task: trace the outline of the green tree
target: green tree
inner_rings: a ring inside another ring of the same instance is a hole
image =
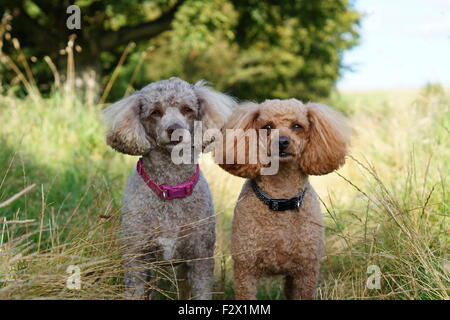
[[[120,78],[124,80],[138,63],[138,57],[150,44],[156,48],[145,62],[135,84],[139,86],[146,82],[177,74],[189,80],[204,78],[213,82],[218,88],[245,99],[262,99],[268,97],[296,97],[304,99],[312,99],[328,95],[343,69],[342,54],[356,44],[358,39],[357,29],[360,17],[349,0],[265,0],[158,0],[152,1],[130,0],[100,1],[90,0],[68,1],[46,0],[1,0],[1,10],[8,10],[13,16],[13,35],[19,39],[30,55],[34,55],[39,59],[47,55],[64,65],[58,51],[64,47],[70,34],[77,33],[76,41],[82,48],[76,58],[78,70],[94,69],[99,75],[109,74],[119,59],[126,45],[132,41],[137,43],[137,48],[128,60]],[[81,30],[68,30],[65,25],[67,17],[66,8],[73,3],[81,7],[82,17]],[[117,82],[117,88],[125,89],[126,80]],[[13,50],[5,45],[5,52]]]
[[[65,48],[71,34],[76,34],[76,42],[82,50],[77,53],[77,62],[81,69],[92,68],[98,73],[108,72],[110,63],[102,56],[106,53],[117,62],[124,46],[133,41],[139,42],[146,41],[159,35],[170,28],[177,11],[185,1],[181,0],[176,1],[158,0],[154,1],[132,0],[113,0],[107,1],[85,0],[78,1],[62,0],[0,0],[0,14],[7,12],[12,15],[12,33],[21,43],[22,47],[26,48],[29,54],[41,58],[47,55],[63,65],[65,58],[59,54],[60,50]],[[81,29],[67,29],[66,22],[69,16],[66,12],[67,8],[74,4],[81,8]],[[5,51],[13,49],[5,47]]]

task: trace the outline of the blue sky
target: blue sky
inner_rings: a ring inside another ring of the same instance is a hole
[[[361,42],[359,46],[344,54],[344,64],[353,66],[354,72],[346,71],[337,85],[339,89],[346,90],[386,89],[395,88],[414,88],[421,87],[428,82],[439,82],[445,86],[450,86],[450,0],[356,0],[355,5],[357,9],[365,14],[361,27]]]

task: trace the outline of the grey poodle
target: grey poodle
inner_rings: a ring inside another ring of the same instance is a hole
[[[124,191],[121,239],[124,247],[125,293],[128,298],[145,299],[151,290],[150,280],[155,279],[156,262],[160,265],[163,260],[168,266],[181,265],[181,278],[187,279],[181,287],[181,298],[210,299],[212,295],[214,261],[213,256],[215,240],[215,221],[212,197],[206,180],[196,164],[176,164],[172,161],[171,154],[172,149],[179,144],[186,143],[182,137],[174,141],[173,133],[178,129],[184,129],[192,136],[194,131],[194,121],[201,121],[204,130],[223,127],[235,103],[231,97],[215,91],[208,87],[201,81],[193,85],[173,76],[170,79],[152,83],[130,96],[115,103],[104,110],[104,117],[107,127],[107,144],[116,150],[125,154],[142,156]],[[190,187],[182,190],[169,190],[173,186],[181,185]],[[198,154],[191,156],[194,160]]]

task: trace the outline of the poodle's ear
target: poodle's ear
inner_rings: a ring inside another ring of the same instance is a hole
[[[248,130],[251,129],[256,129],[255,122],[259,115],[259,105],[252,103],[248,103],[235,110],[222,130],[223,136],[221,143],[216,144],[215,155],[216,162],[225,170],[234,175],[245,178],[254,178],[260,174],[261,165],[259,159],[255,158],[259,151],[251,150],[254,146],[259,147],[259,140],[257,134],[257,130]],[[251,146],[251,139],[253,139],[253,146]]]
[[[307,111],[307,115],[309,123],[308,140],[305,146],[302,154],[300,158],[300,169],[307,174],[316,175],[321,175],[329,173],[337,169],[344,164],[349,145],[350,131],[346,123],[346,120],[340,113],[325,105],[314,103],[309,103],[306,105]]]
[[[204,130],[213,129],[221,129],[224,125],[231,114],[232,108],[236,105],[236,101],[231,97],[216,91],[207,86],[205,81],[201,80],[196,83],[193,87],[195,93],[198,99],[200,106],[200,116]]]
[[[148,152],[151,148],[151,144],[144,128],[141,122],[140,117],[142,102],[142,98],[138,92],[115,103],[108,107],[103,111],[103,115],[107,128],[106,143],[116,150],[123,153],[131,155],[142,155]]]

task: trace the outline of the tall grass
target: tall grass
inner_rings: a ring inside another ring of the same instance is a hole
[[[383,93],[343,94],[336,103],[346,104],[354,131],[351,156],[341,171],[322,177],[313,177],[312,182],[320,196],[325,216],[327,239],[326,254],[322,262],[320,283],[317,295],[318,299],[449,299],[449,221],[447,188],[449,167],[448,133],[449,121],[449,94],[438,87],[430,87],[417,92],[410,92],[394,104]],[[0,204],[29,185],[36,184],[35,188],[0,209],[4,221],[0,224],[0,298],[86,298],[91,299],[122,298],[122,274],[117,231],[121,193],[126,178],[135,162],[133,157],[119,155],[105,146],[102,127],[99,120],[99,107],[86,107],[74,97],[70,102],[57,93],[50,98],[27,97],[21,100],[10,96],[0,96],[1,145],[0,152]],[[222,171],[205,155],[201,165],[211,186],[218,215],[216,261],[216,290],[218,298],[232,298],[232,267],[229,253],[230,229],[233,207],[243,181]],[[262,282],[258,294],[260,298],[283,299],[281,279],[271,279]],[[69,290],[66,286],[68,265],[76,265],[81,268],[82,290]],[[381,289],[368,289],[366,283],[369,275],[366,268],[371,265],[377,265],[381,272]],[[173,287],[163,292],[168,297],[177,298]]]
[[[326,233],[326,254],[322,260],[320,281],[317,295],[318,299],[449,299],[449,202],[447,188],[450,162],[449,139],[450,116],[449,112],[450,94],[436,84],[421,90],[343,93],[332,98],[330,102],[348,115],[353,129],[352,151],[345,166],[337,172],[323,177],[312,177],[312,183],[319,193],[325,217]],[[58,80],[53,93],[48,99],[40,95],[23,60],[21,65],[2,55],[3,61],[19,71],[18,79],[29,93],[21,100],[6,91],[0,98],[0,299],[54,298],[59,299],[121,299],[123,290],[120,245],[117,240],[122,189],[136,159],[110,150],[104,143],[104,131],[99,118],[101,105],[83,101],[73,85],[74,77],[69,75],[64,83],[55,66],[48,62]],[[243,181],[219,169],[208,156],[203,156],[201,165],[212,189],[217,215],[216,274],[216,298],[233,298],[230,248],[230,230],[233,208]],[[262,299],[283,299],[281,278],[264,280],[259,286],[258,297]],[[70,275],[67,268],[73,264],[81,269],[81,290],[68,289],[66,283]],[[368,268],[375,264],[381,272],[381,288],[368,289]],[[176,286],[168,285],[159,288],[161,298],[177,298]],[[156,264],[151,267],[158,270],[170,283],[174,276]],[[73,56],[68,45],[69,69],[73,71]]]

